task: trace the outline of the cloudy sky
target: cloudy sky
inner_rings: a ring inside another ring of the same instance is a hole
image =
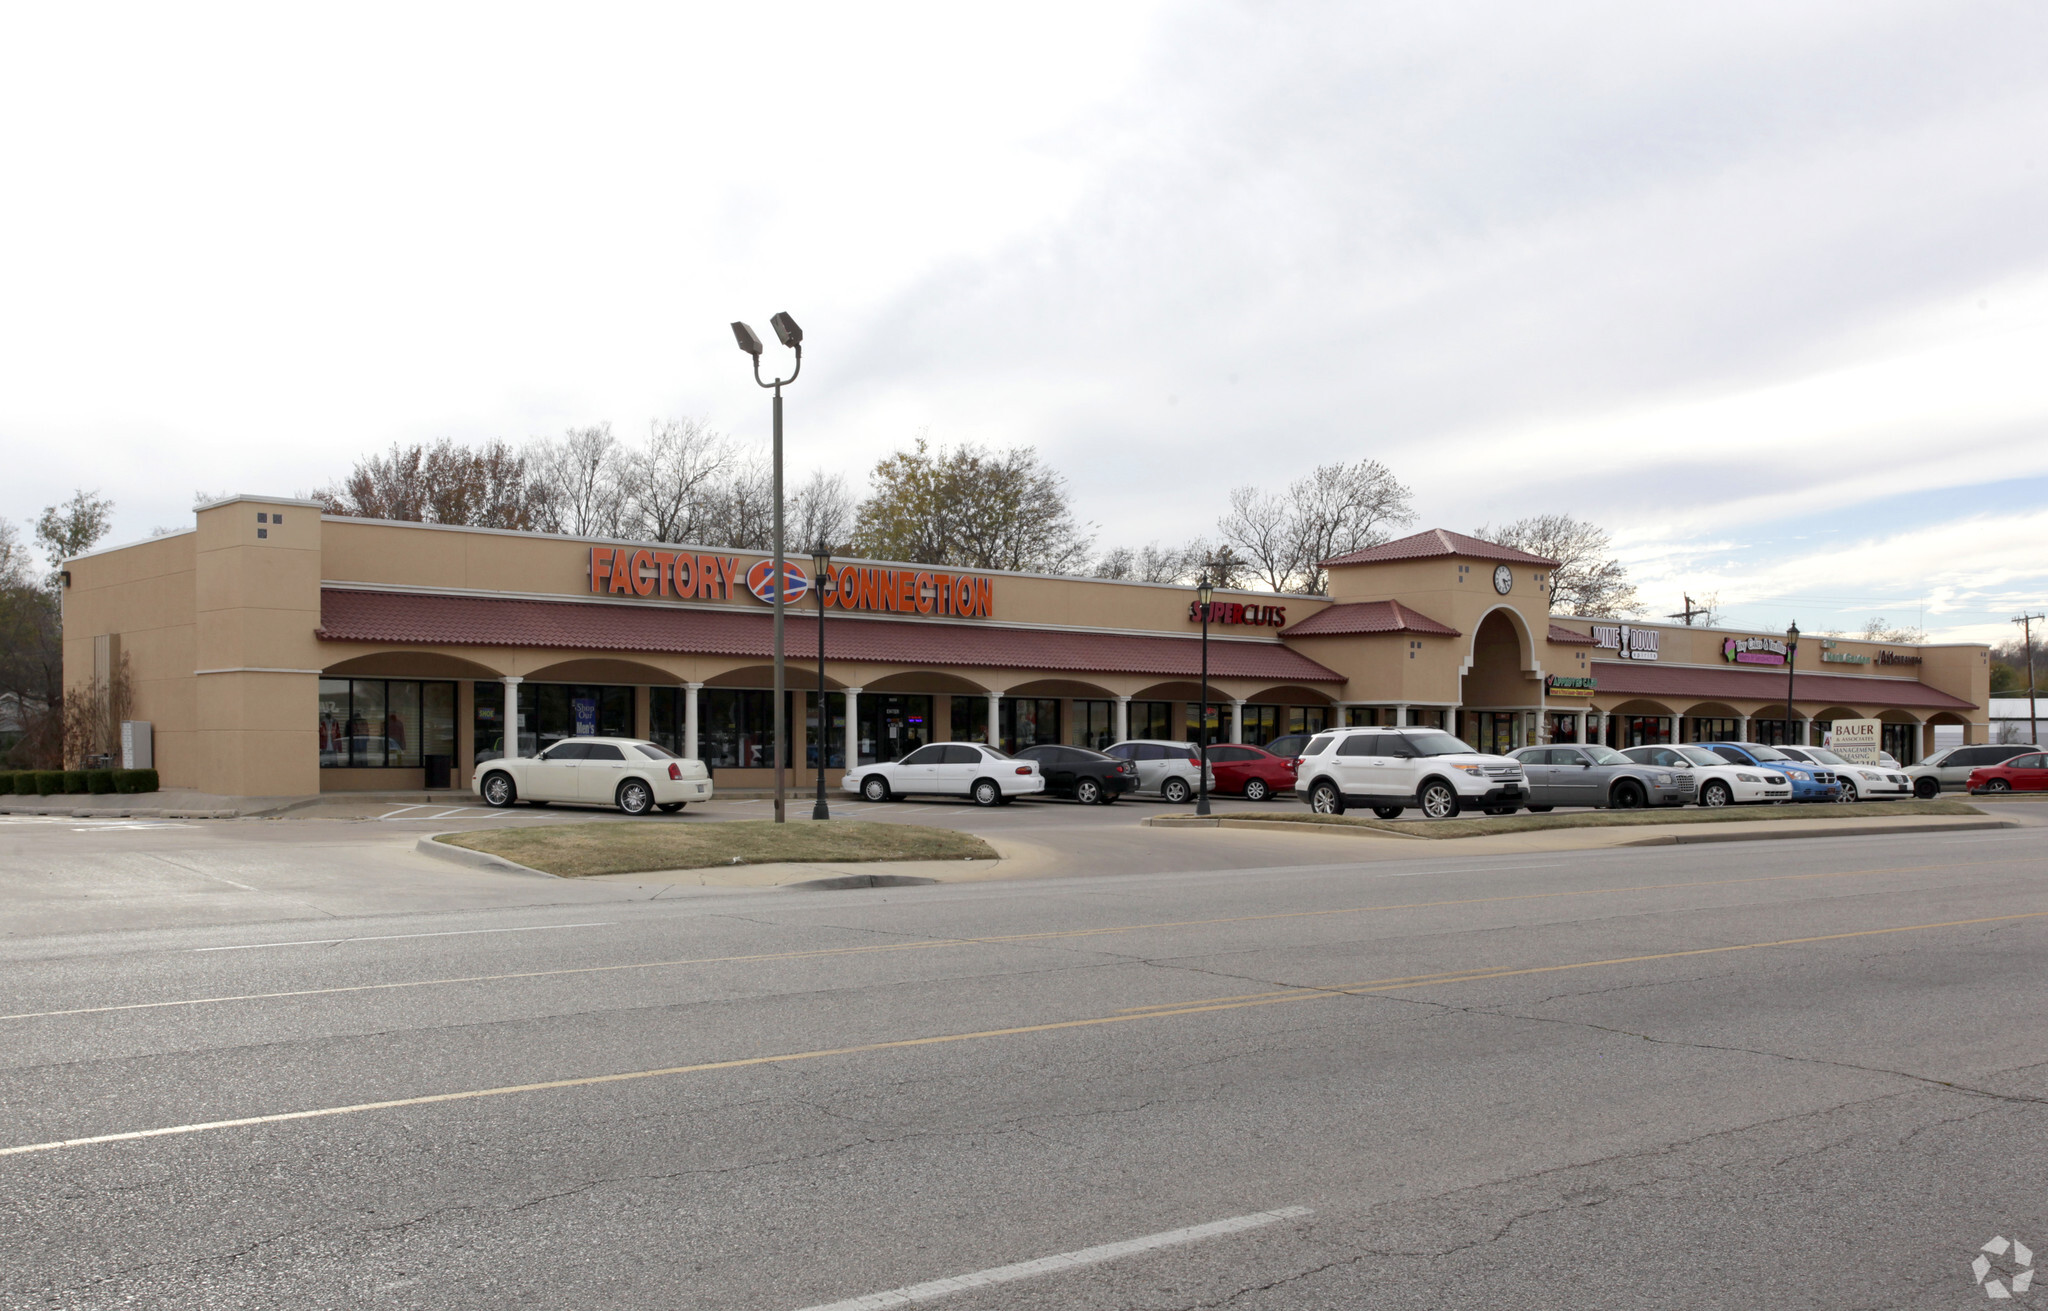
[[[2016,609],[2048,604],[2048,10],[2026,0],[1772,4],[1036,4],[1029,6],[11,6],[0,10],[0,515],[21,522],[81,485],[116,500],[118,539],[186,521],[194,490],[304,491],[395,440],[525,438],[603,419],[629,434],[657,416],[692,415],[764,442],[767,409],[725,324],[791,310],[811,348],[790,405],[790,461],[852,476],[912,436],[1034,446],[1066,473],[1105,546],[1208,532],[1235,483],[1281,484],[1323,461],[1378,457],[1416,488],[1423,524],[1465,529],[1549,509],[1587,516],[1612,530],[1656,614],[1717,593],[1731,623],[1856,628],[1875,614],[1958,638],[2003,640]]]

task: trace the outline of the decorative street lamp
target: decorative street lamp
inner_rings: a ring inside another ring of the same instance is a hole
[[[782,387],[795,381],[801,369],[803,332],[787,312],[777,312],[770,322],[781,344],[795,352],[795,365],[789,377],[763,381],[760,368],[763,343],[745,322],[735,321],[731,326],[739,347],[751,356],[757,385],[773,390],[772,494],[773,498],[773,570],[771,587],[773,596],[773,655],[774,683],[772,723],[774,762],[774,823],[785,823],[785,759],[787,752],[787,716],[785,681],[784,638],[787,582],[784,535],[783,482],[783,420]]]
[[[828,707],[825,660],[826,583],[830,577],[831,556],[828,545],[821,540],[812,549],[812,588],[816,597],[818,617],[817,645],[818,653],[816,798],[812,820],[830,820],[830,814],[826,798],[826,762],[831,736],[831,725]]]
[[[1198,581],[1197,590],[1201,620],[1201,705],[1198,727],[1200,746],[1199,755],[1197,816],[1210,814],[1207,786],[1208,772],[1208,736],[1209,694],[1207,646],[1210,609],[1213,593],[1213,583],[1206,566]]]
[[[1793,724],[1793,708],[1796,652],[1800,631],[1794,621],[1788,628],[1786,635],[1787,648],[1786,655],[1786,662],[1788,674],[1784,744],[1792,746]]]

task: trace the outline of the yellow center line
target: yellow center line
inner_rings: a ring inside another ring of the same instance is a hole
[[[2006,859],[1904,867],[1891,867],[1531,893],[1385,904],[1000,935],[940,938],[867,945],[573,967],[244,994],[235,994],[6,1014],[0,1014],[2,1022],[372,992],[724,964],[737,964],[889,953],[977,945],[999,945],[1145,932],[1425,909],[1903,873],[2011,864]]]
[[[583,1088],[666,1077],[1044,1033],[1420,987],[1811,944],[1893,934],[2046,918],[2047,910],[1585,961],[1501,970],[1474,970],[1460,974],[1293,990],[1282,993],[1184,1002],[1174,1007],[1008,1027],[569,1078],[72,1138],[0,1148],[0,1157],[47,1152],[69,1148],[507,1096],[533,1092]]]

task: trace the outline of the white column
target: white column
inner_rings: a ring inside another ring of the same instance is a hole
[[[690,759],[701,759],[700,742],[699,691],[705,684],[698,682],[685,682],[685,718],[683,739],[684,757]]]
[[[1132,699],[1129,695],[1117,696],[1116,741],[1121,742],[1129,739],[1129,706]]]
[[[1407,725],[1408,713],[1408,706],[1404,703],[1392,707],[1395,718],[1395,726],[1403,727]]]
[[[1242,743],[1243,713],[1246,701],[1233,698],[1231,703],[1233,708],[1233,723],[1230,740],[1233,743]]]
[[[517,689],[524,679],[520,676],[504,676],[500,680],[504,686],[505,704],[504,712],[505,732],[505,742],[504,759],[519,759],[519,714]]]
[[[991,691],[988,695],[988,712],[987,745],[1001,750],[999,726],[999,710],[1002,693]]]
[[[846,721],[845,732],[845,767],[852,770],[858,763],[859,730],[857,700],[863,689],[856,687],[844,688]]]
[[[1741,739],[1745,741],[1751,740],[1751,729],[1752,721],[1749,716],[1743,716],[1740,722],[1740,731]]]

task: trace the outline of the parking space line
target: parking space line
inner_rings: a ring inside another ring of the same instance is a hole
[[[1062,1272],[1139,1253],[1237,1233],[1312,1214],[1310,1207],[1294,1206],[1187,1227],[1058,1254],[1033,1260],[810,1307],[804,1311],[869,1311],[936,1299],[966,1290]]]
[[[411,810],[426,809],[425,804],[404,806],[398,809],[376,817],[381,820],[387,820]]]

